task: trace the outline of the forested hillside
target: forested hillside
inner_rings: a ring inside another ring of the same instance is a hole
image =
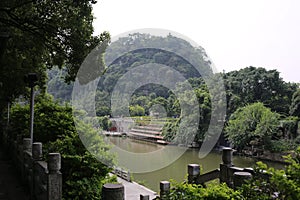
[[[195,48],[185,41],[170,35],[163,37],[154,36],[136,33],[113,42],[106,53],[106,58],[111,61],[104,74],[100,77],[95,99],[96,116],[111,116],[112,112],[111,107],[111,96],[116,84],[120,78],[130,71],[134,71],[137,67],[152,63],[160,64],[170,67],[170,71],[164,71],[160,78],[172,79],[172,70],[176,70],[186,79],[185,83],[189,83],[192,87],[197,98],[200,112],[198,130],[194,141],[201,143],[205,137],[211,119],[212,105],[211,93],[208,88],[206,81],[219,81],[218,77],[222,77],[223,79],[226,92],[227,108],[226,116],[224,116],[225,124],[233,125],[232,120],[237,119],[231,115],[236,112],[240,113],[243,108],[256,103],[260,103],[273,113],[277,113],[276,120],[280,120],[282,125],[280,132],[279,129],[279,121],[272,121],[275,126],[269,134],[269,142],[283,140],[276,146],[290,146],[290,139],[298,138],[295,132],[299,115],[299,84],[286,82],[280,77],[280,73],[276,70],[267,70],[261,67],[256,68],[251,66],[238,70],[225,73],[221,73],[213,74],[210,62],[203,48],[199,47]],[[128,109],[131,116],[140,116],[149,115],[151,108],[155,105],[161,105],[165,110],[167,117],[178,118],[177,122],[173,120],[165,125],[163,131],[166,140],[172,141],[180,121],[181,111],[181,107],[179,97],[175,95],[176,90],[171,90],[159,84],[151,83],[140,87],[131,95],[129,108],[117,108],[120,109]],[[62,78],[63,74],[56,69],[52,69],[49,73],[48,89],[55,97],[70,101],[72,85],[65,85]],[[185,59],[177,54],[173,53],[175,48],[184,49],[190,54],[192,58],[200,63],[200,70]],[[151,48],[134,49],[134,44],[139,44],[136,46],[147,46],[148,43],[162,44],[167,45],[161,48],[163,49]],[[255,136],[246,139],[242,146],[249,146],[250,144],[258,144],[261,139],[259,136]],[[232,138],[235,138],[229,132],[227,135],[231,143],[235,143]],[[251,129],[248,135],[255,134],[256,126],[249,129]],[[151,78],[151,74],[143,74],[143,79]],[[255,124],[262,120],[261,118],[253,118]],[[128,52],[116,58],[112,62],[112,58],[124,52]],[[248,127],[241,121],[236,122],[244,127]],[[258,108],[259,112],[263,112],[260,116],[264,116],[263,108]],[[209,79],[202,78],[203,76],[211,78]],[[236,129],[227,128],[228,131]],[[183,95],[189,95],[188,92]],[[253,110],[248,112],[257,112]],[[262,136],[264,131],[261,131]]]

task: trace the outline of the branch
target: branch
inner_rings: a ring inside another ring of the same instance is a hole
[[[26,5],[31,3],[35,3],[35,0],[30,0],[32,1],[26,1],[18,5],[14,6],[10,8],[9,7],[9,11],[12,11],[18,8]]]

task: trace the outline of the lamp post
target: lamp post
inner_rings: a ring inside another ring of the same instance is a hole
[[[30,130],[31,146],[33,142],[33,130],[34,114],[34,86],[35,86],[38,79],[37,74],[35,73],[29,73],[26,78],[27,78],[27,80],[29,84],[31,90],[30,101]]]

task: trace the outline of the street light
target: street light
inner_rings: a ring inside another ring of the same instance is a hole
[[[37,80],[38,82],[38,77],[36,73],[29,73],[25,78],[25,80],[29,85],[31,89],[30,104],[30,130],[31,146],[33,142],[33,130],[34,114],[34,85],[35,87]]]

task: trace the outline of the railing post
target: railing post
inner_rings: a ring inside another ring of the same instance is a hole
[[[34,142],[36,143],[33,143],[32,148],[32,157],[34,161],[38,161],[42,160],[42,143],[38,142]]]
[[[61,200],[62,198],[62,175],[60,171],[61,167],[61,157],[59,153],[49,153],[48,156],[48,162],[47,162],[49,174],[48,172],[48,176],[47,189],[48,195],[48,200]]]
[[[125,198],[124,192],[124,188],[123,184],[118,184],[106,183],[108,184],[104,184],[102,188],[102,200],[124,200]]]
[[[32,147],[31,146],[31,139],[29,138],[23,138],[23,151],[31,151]]]
[[[161,199],[165,199],[165,195],[169,194],[170,190],[170,182],[166,181],[161,181],[160,184],[160,197]]]
[[[223,148],[222,154],[222,158],[223,164],[227,165],[232,166],[232,157],[233,149],[229,147],[224,147],[226,148]]]
[[[193,183],[197,183],[197,179],[200,174],[200,166],[197,164],[189,164],[188,167],[188,183],[192,184]]]
[[[231,167],[233,166],[232,159],[232,155],[233,149],[228,147],[224,147],[222,153],[222,162],[224,162],[220,164],[220,182],[223,183],[225,182],[226,183],[230,186],[231,183],[230,182],[228,172],[229,167]]]
[[[30,166],[27,166],[25,162],[26,162],[25,157],[25,152],[28,151],[30,152],[32,148],[31,147],[31,142],[30,138],[23,138],[22,148],[21,157],[21,173],[22,179],[25,185],[27,185],[27,177],[29,170],[29,168],[27,172],[26,168]]]
[[[252,174],[248,172],[235,172],[233,175],[233,183],[234,189],[237,189],[237,187],[241,187],[242,185],[243,184],[244,184],[246,180],[248,180],[252,178]]]
[[[30,186],[32,189],[32,196],[34,200],[35,198],[35,194],[39,193],[38,192],[38,186],[36,182],[36,180],[38,177],[38,175],[36,169],[36,165],[37,161],[41,161],[42,159],[42,143],[38,142],[36,142],[32,144],[32,157],[33,161],[32,168],[32,183],[31,181]]]

